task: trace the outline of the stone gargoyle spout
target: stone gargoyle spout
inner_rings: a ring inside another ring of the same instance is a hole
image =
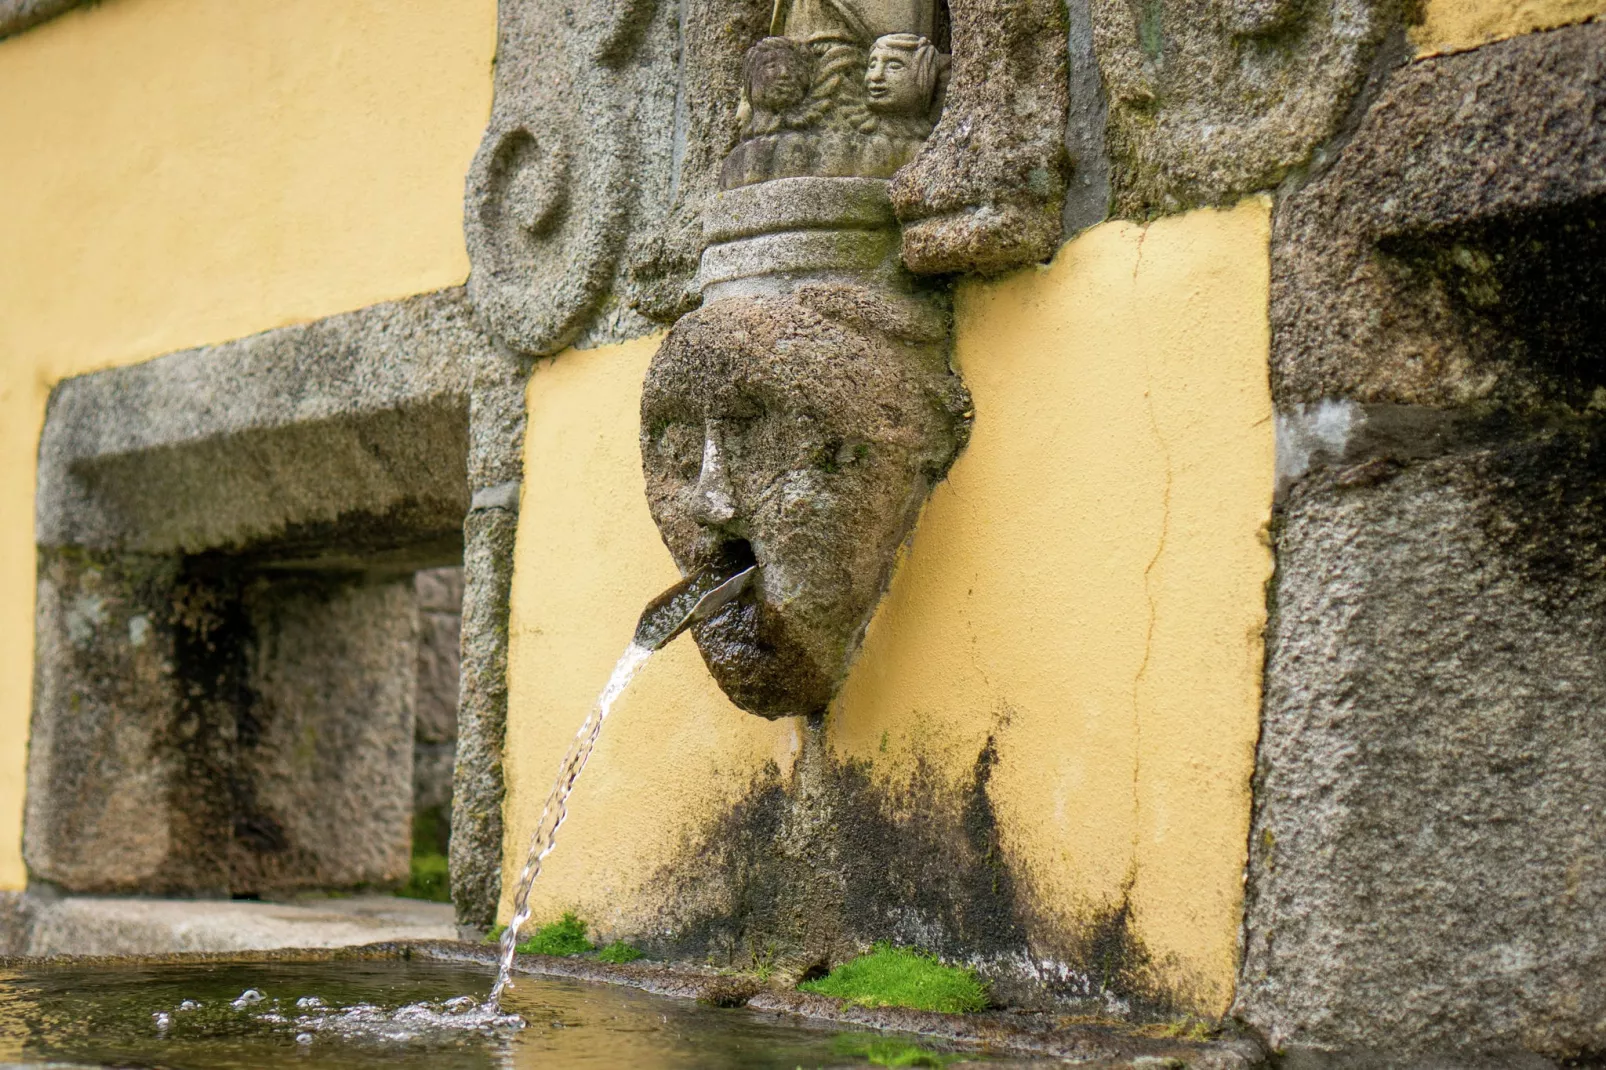
[[[651,365],[642,400],[642,446],[650,511],[678,565],[688,575],[708,568],[732,573],[754,562],[759,566],[746,594],[690,629],[714,678],[739,707],[769,718],[822,711],[840,685],[888,579],[898,547],[906,539],[928,494],[955,458],[968,433],[969,394],[949,368],[943,320],[924,307],[858,287],[817,283],[781,296],[733,298],[712,303],[680,320]]]
[[[677,321],[649,367],[641,405],[641,446],[651,515],[684,575],[733,575],[756,565],[745,593],[690,627],[716,681],[739,707],[768,718],[822,712],[842,682],[920,509],[967,439],[971,399],[949,362],[949,311],[942,291],[920,286],[904,265],[888,180],[917,156],[941,115],[949,62],[934,42],[935,0],[778,0],[770,32],[747,52],[738,118],[740,139],[723,163],[721,190],[703,210],[704,249],[697,281],[703,305]]]

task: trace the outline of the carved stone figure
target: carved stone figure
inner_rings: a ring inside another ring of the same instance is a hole
[[[744,65],[744,87],[739,113],[742,140],[725,162],[721,182],[726,190],[780,178],[804,176],[888,178],[914,158],[932,129],[940,77],[947,63],[926,36],[897,26],[929,26],[935,19],[931,4],[861,6],[841,0],[815,0],[777,5],[773,26],[784,33],[764,38],[749,50]]]
[[[842,681],[920,507],[967,438],[969,397],[948,363],[947,310],[939,295],[922,291],[898,260],[898,231],[886,180],[918,154],[940,106],[944,59],[928,36],[937,20],[934,0],[779,0],[770,32],[746,53],[740,109],[741,140],[724,163],[721,192],[705,207],[699,283],[705,305],[677,322],[649,369],[643,396],[641,443],[652,515],[682,570],[759,568],[751,592],[692,629],[712,674],[737,705],[768,718],[823,711]]]
[[[754,591],[692,629],[713,677],[738,706],[769,718],[822,711],[840,684],[889,577],[895,555],[933,485],[943,477],[968,435],[969,395],[948,365],[946,317],[927,303],[846,284],[810,284],[788,295],[717,300],[682,319],[655,358],[643,392],[641,441],[650,511],[677,563],[686,573],[707,566],[760,565]]]
[[[916,158],[898,172],[891,186],[892,201],[902,225],[902,261],[914,273],[993,272],[1047,259],[1058,248],[1068,167],[1063,135],[1069,106],[1066,13],[1062,0],[951,0],[952,75],[944,93],[941,118]]]
[[[811,53],[797,42],[785,37],[769,37],[762,40],[749,51],[744,66],[746,89],[751,107],[775,113],[784,112],[802,102],[809,92],[813,79],[813,62]]]
[[[925,38],[915,34],[901,33],[879,37],[870,52],[866,77],[867,106],[873,111],[890,115],[922,116],[930,109],[938,75],[938,56],[935,47]]]
[[[925,142],[942,107],[942,84],[947,74],[948,58],[938,52],[929,40],[916,34],[901,33],[880,37],[870,51],[865,81],[870,120],[860,128],[864,133],[882,133],[895,140]]]

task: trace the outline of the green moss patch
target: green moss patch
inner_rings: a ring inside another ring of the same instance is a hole
[[[598,960],[613,964],[623,964],[632,962],[643,957],[643,953],[634,947],[622,941],[616,941],[602,948],[598,954]]]
[[[565,912],[559,920],[539,928],[524,942],[517,946],[517,951],[526,954],[534,954],[563,957],[587,953],[596,949],[586,937],[587,923],[579,919],[571,912]]]
[[[588,924],[571,912],[565,912],[559,920],[539,928],[515,949],[520,953],[565,957],[595,953],[598,960],[612,964],[624,964],[645,957],[641,951],[623,941],[616,941],[604,947],[595,946],[587,937]],[[498,943],[507,926],[496,924],[486,936],[485,943]]]
[[[870,953],[839,966],[824,978],[799,984],[801,990],[854,1002],[867,1007],[901,1007],[945,1013],[966,1013],[983,1011],[988,1005],[986,984],[967,968],[945,966],[932,957],[914,949],[878,944]]]
[[[441,846],[445,838],[438,833],[436,814],[425,812],[414,816],[409,880],[395,893],[402,897],[441,902],[451,902],[448,860]]]

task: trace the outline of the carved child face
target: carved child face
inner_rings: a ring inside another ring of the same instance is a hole
[[[756,561],[760,568],[751,592],[692,629],[707,664],[724,691],[742,708],[772,718],[822,710],[838,688],[889,576],[894,557],[934,482],[945,472],[965,437],[968,395],[947,366],[941,322],[911,320],[885,299],[849,287],[821,287],[792,296],[722,300],[680,319],[652,362],[643,391],[641,441],[650,510],[670,551],[685,572],[716,563],[732,569]]]
[[[872,110],[886,114],[907,115],[922,115],[929,109],[935,84],[936,51],[926,39],[909,34],[897,34],[882,37],[876,41],[870,53],[866,77],[867,104]]]
[[[807,95],[812,81],[813,67],[812,59],[806,49],[787,37],[769,37],[761,40],[749,50],[744,64],[749,99],[755,107],[778,112],[795,106]]]

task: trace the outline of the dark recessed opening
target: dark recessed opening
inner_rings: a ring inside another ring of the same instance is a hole
[[[1471,350],[1487,359],[1508,361],[1532,370],[1562,401],[1583,402],[1596,387],[1606,384],[1606,197],[1596,197],[1560,207],[1509,213],[1421,233],[1389,237],[1378,246],[1424,284],[1439,288],[1454,311]]]
[[[725,575],[734,575],[758,563],[752,544],[747,539],[734,539],[722,543],[719,549],[719,571]]]

